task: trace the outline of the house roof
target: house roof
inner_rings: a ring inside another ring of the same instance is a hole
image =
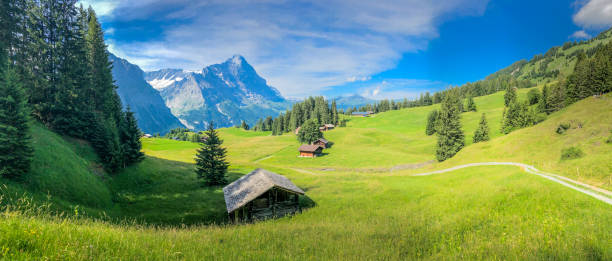
[[[249,202],[255,199],[274,187],[278,187],[298,194],[304,194],[304,191],[298,187],[287,178],[278,174],[262,169],[258,168],[223,188],[225,202],[228,213],[229,213],[245,205]]]
[[[302,152],[315,152],[320,149],[322,149],[321,146],[317,145],[302,145],[299,147],[299,151]]]
[[[352,112],[352,115],[367,115],[373,113],[371,112]]]
[[[319,141],[320,141],[326,144],[328,143],[328,140],[324,139],[325,138],[321,138],[316,141],[315,142],[315,143]]]
[[[325,127],[329,128],[333,128],[336,126],[333,124],[324,124]]]

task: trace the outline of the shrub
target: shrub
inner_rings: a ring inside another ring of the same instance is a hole
[[[561,156],[561,160],[567,160],[580,158],[585,155],[584,154],[583,152],[580,148],[574,147],[570,147],[562,150]]]
[[[571,126],[571,124],[569,123],[562,123],[557,127],[556,132],[558,134],[564,134]]]

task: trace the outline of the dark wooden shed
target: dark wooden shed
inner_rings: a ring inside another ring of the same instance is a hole
[[[303,145],[299,147],[300,158],[301,157],[309,157],[313,158],[316,157],[322,153],[323,147],[322,147],[319,145]]]
[[[304,195],[304,191],[298,187],[285,177],[275,173],[262,169],[257,169],[223,188],[224,196],[230,221],[235,222],[239,222],[261,220],[286,216],[301,211],[299,204],[299,196]]]
[[[318,145],[322,147],[322,148],[326,148],[328,147],[328,143],[329,143],[326,139],[322,138],[319,139],[312,144],[314,145]]]

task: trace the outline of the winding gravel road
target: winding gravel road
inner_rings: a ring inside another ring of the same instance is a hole
[[[509,162],[484,162],[480,163],[474,163],[461,165],[446,169],[418,174],[414,174],[413,176],[423,176],[439,174],[470,167],[483,166],[508,165],[521,167],[524,171],[547,179],[567,187],[585,194],[595,198],[608,204],[612,205],[612,192],[593,186],[558,175],[544,172],[539,170],[533,166],[521,163]]]

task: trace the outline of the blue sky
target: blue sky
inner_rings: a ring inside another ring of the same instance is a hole
[[[180,68],[188,70],[199,70],[208,65],[221,62],[235,54],[242,54],[268,82],[287,97],[297,98],[312,95],[334,96],[356,94],[375,99],[413,97],[424,91],[436,91],[446,87],[480,79],[520,59],[528,59],[566,41],[589,38],[612,26],[612,0],[550,0],[528,1],[493,0],[489,1],[463,0],[430,1],[406,0],[349,1],[345,0],[309,1],[273,0],[252,1],[226,0],[192,1],[186,0],[143,0],[135,1],[113,0],[90,1],[82,2],[93,5],[102,20],[110,50],[147,70],[166,68]]]

